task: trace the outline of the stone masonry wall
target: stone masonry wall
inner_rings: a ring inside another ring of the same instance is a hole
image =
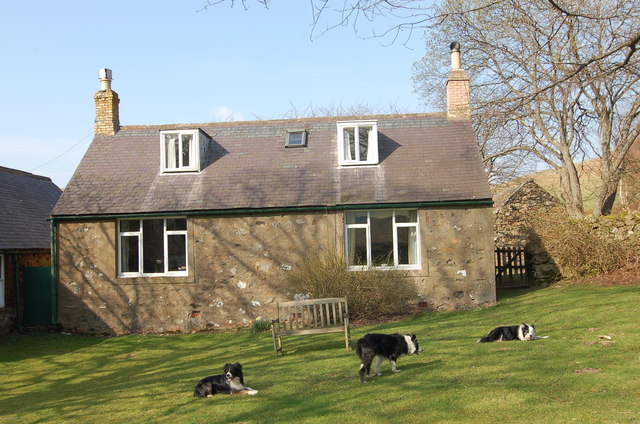
[[[136,278],[119,278],[116,274],[116,221],[57,222],[58,296],[58,316],[61,326],[68,331],[111,334],[189,332],[249,325],[256,318],[272,319],[277,301],[292,300],[294,293],[285,292],[282,283],[309,247],[320,243],[342,250],[343,213],[316,213],[312,214],[267,215],[243,217],[223,216],[188,217],[188,234],[189,276],[177,278],[158,277]],[[415,302],[422,302],[432,309],[468,308],[495,302],[495,289],[493,259],[493,218],[490,208],[466,209],[419,210],[422,270],[410,272],[421,296]]]
[[[536,239],[532,239],[526,216],[533,212],[552,208],[560,204],[559,200],[531,180],[525,182],[502,198],[497,201],[494,209],[495,227],[495,243],[497,247],[512,246],[524,247],[530,255],[533,273],[534,285],[545,285],[555,280],[559,275],[559,271],[543,247]]]

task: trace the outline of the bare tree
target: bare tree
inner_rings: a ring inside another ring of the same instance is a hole
[[[406,42],[415,35],[421,35],[424,30],[438,27],[455,15],[462,13],[477,13],[487,9],[508,7],[510,0],[482,0],[469,3],[465,10],[448,10],[439,6],[444,1],[436,0],[309,0],[312,18],[311,38],[318,37],[334,28],[351,26],[357,35],[366,38],[379,38],[390,44],[397,42]],[[636,27],[616,37],[608,47],[590,56],[583,57],[573,70],[565,75],[564,80],[557,81],[556,84],[563,82],[588,68],[594,68],[606,61],[607,67],[600,67],[600,72],[610,72],[627,65],[640,47],[640,28]],[[567,18],[574,18],[585,22],[614,20],[620,19],[626,11],[637,17],[638,11],[632,7],[636,3],[632,1],[625,7],[605,7],[600,10],[586,10],[582,1],[568,0],[543,0],[538,2],[540,7],[553,11]],[[219,5],[239,6],[247,9],[252,5],[269,8],[272,0],[205,0],[201,11]],[[612,4],[619,5],[626,2],[614,0]],[[543,91],[549,87],[542,87]]]
[[[415,85],[427,100],[439,95],[435,88],[441,85],[446,71],[434,64],[445,63],[433,46],[441,46],[453,37],[459,38],[465,49],[465,65],[474,82],[472,89],[473,119],[479,134],[486,163],[503,162],[517,152],[517,163],[532,156],[550,166],[559,175],[562,195],[566,209],[572,216],[581,217],[585,215],[577,164],[586,157],[598,156],[601,161],[600,185],[593,213],[596,217],[610,212],[622,171],[624,157],[639,134],[640,91],[638,58],[621,51],[605,58],[604,52],[610,52],[640,26],[640,5],[634,0],[586,0],[580,3],[584,18],[550,6],[548,0],[527,1],[511,0],[487,3],[487,7],[477,8],[478,3],[462,0],[448,0],[443,2],[437,14],[448,17],[426,32],[427,52],[423,60],[415,65]],[[592,57],[604,57],[599,62],[589,62]]]

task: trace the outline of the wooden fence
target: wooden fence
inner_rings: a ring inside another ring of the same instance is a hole
[[[506,288],[527,287],[531,286],[532,280],[531,256],[521,247],[500,247],[495,249],[495,261],[496,283],[496,288]]]

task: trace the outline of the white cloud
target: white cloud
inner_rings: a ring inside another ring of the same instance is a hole
[[[210,109],[210,113],[213,117],[213,121],[220,122],[236,121],[240,121],[244,120],[243,115],[239,112],[234,111],[225,106],[216,106]]]

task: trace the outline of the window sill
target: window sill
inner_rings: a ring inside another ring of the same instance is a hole
[[[195,280],[193,276],[185,275],[160,275],[156,276],[120,276],[116,277],[115,282],[117,284],[127,285],[144,284],[188,284],[195,283]]]
[[[377,267],[357,266],[348,266],[347,269],[349,271],[414,271],[423,269],[420,265],[401,265],[399,266],[381,266]]]
[[[189,174],[196,174],[200,173],[200,169],[187,169],[181,170],[173,169],[171,170],[163,170],[159,173],[162,175],[170,175]]]
[[[361,167],[378,167],[381,165],[378,163],[365,163],[360,162],[356,163],[340,163],[338,164],[338,168],[342,168]]]

